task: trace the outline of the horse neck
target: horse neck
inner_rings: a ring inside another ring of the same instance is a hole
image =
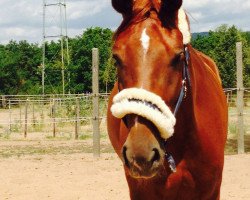
[[[219,96],[222,96],[223,99],[223,95],[221,95],[222,88],[221,82],[218,71],[217,67],[214,62],[203,54],[194,49],[191,46],[189,47],[190,51],[191,63],[189,67],[190,67],[191,82],[192,84],[191,88],[192,94],[191,93],[192,98],[193,106],[197,107],[201,97],[207,99],[206,102],[208,103],[213,103],[212,100],[214,99],[214,95],[212,94],[219,94],[215,96],[221,97]],[[200,108],[205,105],[203,104],[198,106]],[[209,100],[211,99],[211,102]]]
[[[210,114],[214,113],[219,118],[224,118],[223,113],[225,107],[227,107],[226,103],[225,98],[219,76],[214,70],[214,68],[217,68],[213,61],[206,62],[203,57],[199,52],[193,49],[190,44],[189,48],[190,54],[190,62],[189,66],[191,81],[191,85],[187,95],[188,97],[186,101],[183,106],[183,113],[184,113],[182,117],[184,120],[188,120],[189,123],[185,124],[191,128],[188,130],[195,132],[201,128],[198,127],[204,126],[204,123],[208,123],[210,116],[204,117],[205,113],[206,115],[209,109]],[[202,117],[202,123],[200,122]]]

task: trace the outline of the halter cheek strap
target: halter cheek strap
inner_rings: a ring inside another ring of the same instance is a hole
[[[183,68],[182,77],[182,85],[179,97],[174,111],[174,113],[175,117],[179,109],[181,104],[186,97],[187,93],[187,85],[188,83],[190,87],[191,85],[191,81],[190,76],[189,69],[188,67],[190,58],[189,51],[187,45],[184,45],[184,49],[185,59]]]
[[[174,112],[174,116],[176,116],[181,104],[186,97],[187,93],[187,83],[191,88],[191,80],[188,66],[189,66],[190,55],[189,52],[188,47],[189,46],[185,45],[184,46],[185,61],[184,63],[182,75],[182,85],[179,97],[177,102],[176,105]],[[167,141],[165,141],[165,158],[168,163],[169,167],[170,168],[172,172],[176,172],[176,164],[174,159],[172,155],[168,152],[166,148],[167,144]]]

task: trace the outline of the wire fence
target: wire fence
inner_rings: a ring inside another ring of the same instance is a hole
[[[227,99],[228,105],[228,117],[229,121],[228,128],[228,135],[227,139],[226,152],[229,153],[239,153],[239,148],[244,148],[245,153],[246,152],[250,152],[250,88],[246,88],[244,89],[243,102],[243,112],[239,114],[238,108],[239,110],[239,105],[237,109],[237,92],[240,90],[236,88],[226,88],[228,89],[224,89]],[[243,120],[243,125],[239,125],[241,120]],[[244,143],[240,144],[239,143],[242,139],[243,136],[243,142]],[[243,130],[242,133],[241,132],[240,134],[241,130]]]
[[[92,125],[93,115],[92,117],[93,104],[92,100],[94,95],[90,94],[81,94],[61,95],[46,95],[42,96],[32,95],[16,95],[14,96],[10,95],[0,96],[0,138],[7,137],[5,138],[14,137],[20,138],[27,137],[55,137],[76,138],[88,138],[92,137],[92,131],[93,133]],[[237,119],[238,115],[236,106],[237,102],[237,88],[228,88],[223,90],[227,98],[229,113],[228,140],[228,146],[237,146]],[[250,151],[250,88],[246,88],[244,91],[244,110],[243,115],[244,117],[245,143],[247,151]],[[106,114],[109,94],[99,94],[100,131],[103,136],[107,135],[106,126]]]
[[[46,137],[53,136],[62,136],[72,138],[74,134],[81,137],[86,137],[86,135],[90,135],[92,130],[91,124],[92,118],[92,109],[93,107],[91,94],[81,94],[75,95],[50,95],[40,96],[32,95],[2,96],[0,99],[1,104],[0,115],[0,138],[1,136],[9,137],[11,133],[15,133],[25,136],[36,133],[36,135],[44,133]],[[108,94],[99,94],[99,101],[101,129],[102,133],[106,131],[105,123],[106,119],[106,112],[107,108]]]

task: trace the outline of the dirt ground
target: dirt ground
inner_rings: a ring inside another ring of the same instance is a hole
[[[103,153],[99,159],[94,159],[91,153],[73,153],[75,154],[29,155],[18,157],[14,156],[6,158],[0,158],[0,200],[46,200],[48,199],[55,200],[129,200],[128,189],[124,175],[121,161],[117,157],[114,153]],[[221,200],[250,200],[250,154],[247,155],[233,155],[225,157],[225,167],[221,195]]]

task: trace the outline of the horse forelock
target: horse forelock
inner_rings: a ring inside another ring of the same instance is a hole
[[[145,10],[143,11],[147,12],[152,9],[154,9],[158,11],[159,13],[160,7],[160,1],[158,0],[134,0],[133,7],[133,11],[137,12],[136,11],[142,12],[140,11]]]
[[[130,25],[133,24],[137,23],[144,20],[148,18],[151,11],[153,10],[158,14],[160,11],[160,4],[159,0],[133,0],[133,7],[132,11],[129,15],[125,15],[123,16],[123,20],[121,24],[118,28],[115,34],[115,37]]]
[[[182,7],[176,12],[171,15],[169,15],[169,17],[165,19],[164,17],[165,13],[162,12],[161,7],[161,0],[133,0],[133,7],[132,12],[128,15],[123,16],[123,21],[119,27],[118,28],[114,36],[115,39],[123,30],[125,30],[130,24],[135,24],[146,19],[150,17],[150,14],[153,10],[157,15],[159,20],[169,28],[178,28],[181,32],[183,36],[183,41],[184,45],[189,43],[191,39],[190,26],[188,18],[185,12]]]

